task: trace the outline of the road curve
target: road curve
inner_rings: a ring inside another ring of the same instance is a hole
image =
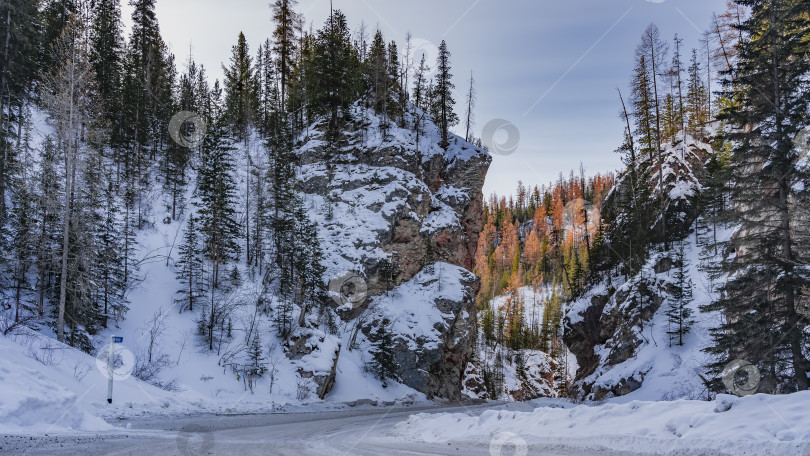
[[[52,435],[42,437],[0,436],[0,454],[34,455],[130,455],[141,456],[162,455],[197,456],[211,455],[338,456],[460,455],[469,456],[508,456],[516,453],[513,448],[503,448],[503,454],[481,443],[453,442],[449,444],[432,444],[400,441],[385,433],[394,425],[407,419],[410,414],[422,412],[449,412],[477,414],[492,408],[515,410],[529,410],[526,404],[488,404],[397,408],[280,414],[234,415],[205,415],[180,417],[124,420],[119,423],[125,428],[113,433],[95,434]],[[638,453],[589,450],[585,451],[557,445],[530,446],[524,455],[563,456],[590,456],[595,454],[607,456],[632,456]]]

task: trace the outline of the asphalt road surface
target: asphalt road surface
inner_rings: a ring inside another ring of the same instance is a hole
[[[0,436],[0,454],[27,455],[77,455],[84,456],[107,455],[135,455],[139,456],[164,455],[199,456],[210,455],[335,456],[360,455],[364,456],[411,455],[516,456],[589,456],[593,455],[616,456],[639,455],[634,453],[590,449],[584,452],[561,444],[533,445],[517,451],[508,445],[499,450],[482,443],[459,442],[436,444],[402,441],[386,434],[394,425],[407,419],[410,414],[422,412],[449,412],[477,414],[492,408],[515,410],[530,410],[527,404],[487,404],[354,410],[308,413],[242,415],[204,415],[188,417],[121,420],[117,424],[124,428],[114,433],[35,436]]]

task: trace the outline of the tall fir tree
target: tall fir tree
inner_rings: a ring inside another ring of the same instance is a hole
[[[272,18],[276,26],[273,32],[273,50],[276,56],[276,67],[279,73],[280,103],[282,110],[286,109],[288,87],[291,82],[291,74],[295,66],[298,50],[298,33],[302,30],[303,19],[294,9],[297,4],[297,0],[276,0],[271,4]]]
[[[30,0],[8,0],[0,3],[0,67],[0,229],[3,228],[7,211],[7,192],[12,173],[16,139],[25,120],[23,112],[31,92],[41,75],[37,70],[38,52],[41,48],[40,38],[43,33],[38,9],[41,2]],[[58,37],[63,27],[59,26],[54,39]],[[53,2],[66,4],[70,2]],[[48,17],[45,11],[42,16]]]
[[[668,324],[669,347],[675,344],[679,346],[684,346],[684,337],[690,330],[694,322],[692,318],[692,310],[689,306],[693,300],[693,283],[688,271],[690,265],[685,254],[684,241],[680,241],[676,255],[676,268],[673,276],[674,282],[674,289],[666,313]]]
[[[238,140],[246,141],[249,133],[249,127],[253,124],[258,104],[258,88],[256,84],[254,65],[244,33],[240,32],[237,43],[232,49],[230,63],[228,67],[223,66],[225,97],[225,113]]]
[[[736,70],[724,80],[725,96],[741,102],[727,105],[719,117],[734,127],[725,136],[734,146],[731,161],[731,198],[734,203],[728,210],[739,229],[722,251],[733,251],[737,254],[721,263],[729,279],[721,286],[720,297],[705,308],[722,312],[725,316],[724,323],[713,331],[714,345],[707,350],[718,358],[711,368],[718,373],[731,359],[746,359],[760,370],[763,379],[758,390],[770,392],[808,389],[808,360],[806,356],[808,318],[798,309],[802,294],[810,285],[807,269],[809,247],[807,237],[797,230],[801,225],[801,209],[810,190],[810,176],[806,167],[796,166],[801,153],[793,141],[801,129],[809,124],[810,91],[806,87],[810,64],[806,57],[810,49],[810,25],[804,3],[798,0],[736,0],[737,5],[750,9],[751,15],[738,27],[742,34]]]
[[[180,296],[175,300],[180,306],[180,312],[186,309],[193,312],[195,303],[202,303],[206,296],[205,269],[202,249],[195,217],[190,215],[183,237],[183,241],[178,250],[179,257],[176,264],[178,281],[182,286],[177,292]]]
[[[444,40],[440,44],[436,63],[437,67],[436,81],[434,90],[435,104],[434,110],[435,114],[434,119],[437,123],[441,134],[440,147],[447,149],[450,144],[449,140],[450,128],[458,123],[458,117],[454,110],[455,101],[452,92],[455,87],[452,81],[452,76],[450,64],[450,59],[451,55]]]
[[[236,187],[232,154],[233,148],[233,138],[229,136],[224,114],[217,112],[215,122],[209,128],[204,140],[196,192],[200,229],[203,235],[204,252],[212,265],[212,287],[217,288],[220,281],[220,271],[223,264],[238,257],[239,247],[236,241],[239,235],[239,226],[236,219]],[[216,82],[214,90],[214,103],[218,105],[221,90]]]

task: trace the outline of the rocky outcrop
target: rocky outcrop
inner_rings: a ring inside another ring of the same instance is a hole
[[[347,117],[341,142],[336,147],[327,145],[320,124],[316,123],[301,137],[297,152],[301,163],[298,174],[300,188],[309,207],[309,215],[318,225],[328,279],[344,277],[349,272],[363,280],[361,299],[335,303],[335,310],[344,322],[359,321],[368,341],[373,342],[375,329],[372,323],[384,313],[398,316],[398,321],[412,324],[396,327],[397,355],[402,382],[432,397],[458,398],[466,362],[471,357],[475,335],[474,297],[478,286],[476,277],[471,273],[482,219],[482,188],[491,157],[481,149],[455,136],[447,150],[438,147],[439,131],[430,121],[426,121],[418,138],[413,127],[415,119],[408,114],[400,125],[390,124],[384,128],[379,117],[357,105]],[[430,318],[431,324],[414,334],[412,325]],[[414,302],[404,289],[423,296],[424,302]],[[450,294],[433,290],[437,287],[458,292]],[[433,275],[436,270],[447,274],[439,277]],[[331,280],[330,284],[340,287],[339,281]]]
[[[361,327],[362,331],[371,342],[377,341],[379,327],[385,322],[389,322],[388,330],[394,335],[394,355],[399,381],[431,397],[457,400],[461,398],[463,374],[475,348],[476,325],[475,300],[479,282],[475,275],[460,267],[444,263],[436,263],[423,269],[411,280],[376,298]]]
[[[317,396],[322,399],[330,392],[336,380],[338,359],[340,354],[341,342],[338,338],[315,329],[307,328],[299,328],[289,339],[285,347],[287,355],[296,367],[299,375],[303,379],[310,379],[314,385]]]
[[[611,397],[624,395],[640,388],[646,371],[631,372],[616,381],[600,382],[599,376],[636,356],[638,348],[645,342],[644,329],[672,292],[672,283],[653,272],[657,270],[663,275],[668,272],[674,260],[668,254],[662,253],[648,263],[650,270],[641,273],[615,290],[611,289],[592,292],[573,304],[565,319],[565,343],[577,359],[578,367],[574,383],[569,392],[572,397],[597,401]]]
[[[649,340],[649,328],[656,313],[671,296],[673,287],[669,271],[677,265],[675,251],[653,253],[639,273],[628,278],[618,275],[603,277],[578,299],[569,305],[564,322],[566,327],[564,339],[566,345],[577,358],[578,368],[570,393],[573,397],[583,400],[601,400],[609,397],[625,395],[640,388],[651,366],[643,363],[632,364],[643,345],[657,342]],[[695,199],[703,188],[702,182],[705,178],[705,164],[713,152],[708,140],[700,141],[690,136],[678,135],[662,152],[663,166],[659,167],[656,160],[643,159],[638,166],[648,168],[653,186],[653,199],[660,196],[659,186],[662,180],[667,224],[667,236],[670,241],[686,238],[701,209]],[[627,190],[621,177],[605,203],[606,207],[617,204],[623,200],[622,192]],[[649,229],[655,238],[663,232],[659,218]],[[653,239],[658,243],[664,239]]]
[[[303,139],[298,152],[302,163],[299,175],[301,188],[318,208],[311,214],[321,227],[322,244],[328,249],[327,268],[330,275],[353,269],[363,273],[367,282],[370,298],[411,279],[428,263],[439,261],[457,265],[471,270],[482,220],[483,186],[491,157],[481,149],[455,136],[447,151],[438,147],[438,130],[428,121],[417,145],[416,134],[412,129],[390,126],[385,134],[381,133],[378,117],[358,109],[351,116],[356,120],[346,124],[346,136],[337,155],[328,160],[329,150],[316,123]],[[394,264],[394,278],[383,277],[389,262]]]

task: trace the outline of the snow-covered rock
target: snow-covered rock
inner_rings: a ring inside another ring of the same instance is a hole
[[[320,123],[313,124],[302,137],[297,151],[302,163],[299,172],[301,187],[311,205],[310,216],[320,225],[319,235],[326,254],[327,277],[333,277],[350,270],[362,273],[367,283],[369,299],[413,278],[428,262],[441,261],[471,270],[482,220],[483,182],[492,158],[481,149],[453,134],[447,151],[439,147],[439,130],[428,118],[418,139],[412,126],[414,119],[411,114],[406,115],[406,128],[391,124],[383,134],[380,127],[381,119],[371,111],[355,106],[345,129],[344,139],[337,152],[328,150]],[[383,277],[385,262],[394,262],[396,273],[393,279]]]
[[[297,175],[312,218],[318,225],[327,279],[339,278],[350,272],[362,278],[364,294],[354,305],[337,307],[342,319],[352,325],[359,324],[368,342],[373,342],[376,326],[384,317],[393,322],[400,377],[403,383],[431,397],[460,398],[462,375],[473,351],[476,325],[474,298],[478,288],[478,278],[471,273],[482,219],[483,183],[491,158],[486,152],[456,136],[452,136],[447,151],[439,147],[439,129],[427,118],[418,136],[413,127],[416,118],[409,112],[401,124],[392,122],[383,129],[380,116],[358,104],[353,107],[336,151],[324,141],[323,123],[316,122],[302,134],[296,152],[302,162]]]
[[[379,326],[385,320],[389,321],[395,344],[394,350],[399,379],[405,384],[430,396],[453,399],[460,399],[462,375],[473,351],[476,333],[475,300],[479,278],[465,269],[445,263],[436,263],[425,268],[409,281],[374,299],[361,327],[368,340],[374,341]]]
[[[707,356],[700,351],[708,345],[709,329],[714,322],[710,315],[701,314],[699,307],[712,299],[710,279],[700,268],[701,249],[690,235],[699,214],[695,198],[703,188],[704,165],[713,153],[710,144],[680,133],[662,152],[664,193],[670,239],[684,239],[686,256],[689,263],[688,275],[694,286],[695,301],[689,305],[697,321],[684,347],[670,347],[668,342],[666,310],[674,289],[673,270],[677,265],[675,247],[665,252],[653,252],[637,275],[626,278],[619,274],[606,275],[569,306],[564,320],[566,345],[577,358],[578,370],[570,393],[575,398],[595,401],[627,395],[639,391],[632,397],[657,400],[706,397],[706,389],[700,377]],[[659,193],[658,159],[648,160],[639,165],[650,167],[655,199]],[[606,205],[618,203],[623,186],[621,178],[607,200]],[[660,217],[650,229],[654,233],[659,233]]]

